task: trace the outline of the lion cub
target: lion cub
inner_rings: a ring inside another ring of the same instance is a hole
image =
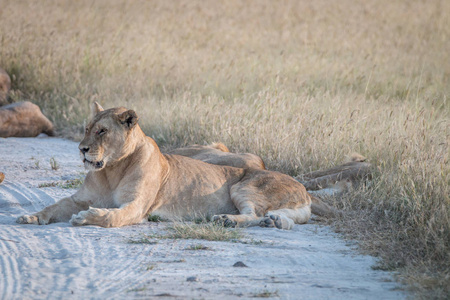
[[[153,139],[145,135],[138,124],[138,117],[135,111],[121,107],[105,110],[97,103],[93,103],[91,120],[87,126],[84,138],[79,146],[81,159],[89,172],[82,187],[72,196],[65,198],[35,214],[22,216],[17,219],[17,223],[45,225],[54,222],[70,221],[72,225],[96,225],[104,227],[116,227],[138,223],[150,213],[155,213],[164,218],[189,220],[199,216],[211,217],[215,221],[227,226],[258,226],[291,229],[293,225],[307,222],[311,214],[311,198],[304,186],[289,176],[277,172],[251,168],[247,169],[209,164],[202,161],[178,155],[162,154]]]

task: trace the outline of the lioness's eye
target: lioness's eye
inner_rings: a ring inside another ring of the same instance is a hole
[[[106,133],[107,131],[107,129],[101,129],[98,131],[97,132],[98,135],[102,135]]]

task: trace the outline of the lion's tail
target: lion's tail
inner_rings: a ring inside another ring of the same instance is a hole
[[[332,207],[321,200],[320,198],[310,194],[311,198],[311,212],[316,215],[323,217],[334,217],[339,215],[341,213],[336,208]]]
[[[228,148],[224,144],[219,142],[220,143],[214,143],[210,145],[212,147],[223,152],[230,152]]]

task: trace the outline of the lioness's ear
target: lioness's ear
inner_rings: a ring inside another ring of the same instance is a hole
[[[91,113],[90,118],[93,119],[99,112],[104,111],[103,107],[97,102],[93,102],[91,105]]]
[[[119,121],[128,128],[130,129],[134,127],[137,123],[139,118],[134,110],[128,110],[118,115]]]

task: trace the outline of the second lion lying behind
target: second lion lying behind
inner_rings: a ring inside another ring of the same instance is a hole
[[[189,220],[201,216],[212,216],[213,220],[228,226],[253,226],[276,227],[282,229],[290,229],[295,224],[306,223],[311,215],[311,198],[302,184],[289,176],[276,172],[257,169],[247,169],[215,165],[178,155],[162,154],[153,139],[145,135],[138,124],[138,118],[135,112],[122,107],[105,110],[95,103],[92,119],[86,128],[85,136],[79,147],[82,160],[89,172],[82,187],[73,196],[65,198],[35,214],[22,216],[17,219],[18,223],[38,224],[43,225],[54,222],[69,221],[74,225],[96,225],[106,227],[116,227],[138,223],[150,213],[155,213],[164,218]]]
[[[339,211],[322,201],[321,197],[331,195],[339,195],[344,192],[351,186],[369,175],[371,165],[360,155],[354,154],[349,162],[327,170],[313,172],[306,174],[297,176],[295,179],[303,184],[310,194],[311,200],[311,210],[313,214],[328,217],[338,215]],[[263,161],[259,156],[248,153],[232,153],[223,143],[215,143],[211,145],[196,145],[179,148],[170,151],[167,153],[181,155],[217,165],[225,165],[243,168],[252,168],[265,170],[265,166]]]
[[[214,143],[211,145],[206,146],[200,145],[194,145],[175,149],[168,152],[168,154],[173,154],[180,155],[203,161],[211,164],[229,166],[241,168],[246,168],[265,169],[265,165],[263,161],[259,156],[249,153],[231,153],[225,145],[221,143]]]

